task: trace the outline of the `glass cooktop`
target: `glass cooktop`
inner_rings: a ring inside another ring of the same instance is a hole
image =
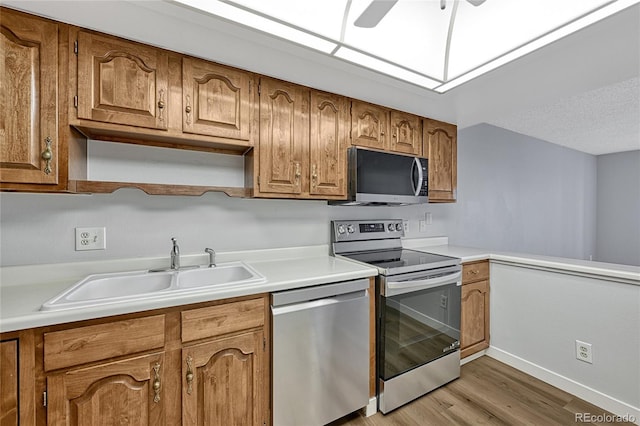
[[[343,254],[343,256],[377,267],[383,275],[423,270],[446,266],[459,263],[459,259],[447,256],[413,250],[397,248],[398,249],[377,250]]]

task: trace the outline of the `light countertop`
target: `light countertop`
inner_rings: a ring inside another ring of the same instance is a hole
[[[86,307],[53,311],[39,311],[42,304],[90,274],[142,270],[167,266],[168,258],[146,258],[58,264],[16,266],[0,268],[0,332],[5,332],[168,307],[278,291],[370,277],[377,275],[377,269],[358,262],[330,256],[328,246],[319,246],[220,253],[217,257],[218,262],[243,261],[265,277],[267,283],[240,285],[182,294]],[[592,276],[597,278],[636,285],[640,285],[640,267],[555,257],[490,251],[486,249],[447,245],[447,238],[404,239],[402,245],[406,248],[461,258],[462,262],[485,260],[564,273]],[[204,255],[186,255],[182,257],[182,265],[206,264],[208,257]]]
[[[377,269],[330,256],[327,246],[306,247],[226,253],[219,253],[217,259],[219,263],[239,260],[243,261],[265,277],[266,283],[243,285],[177,295],[171,293],[166,297],[160,297],[54,311],[39,311],[41,305],[89,274],[141,270],[165,266],[168,260],[155,258],[114,261],[4,267],[0,269],[0,332],[5,332],[142,311],[277,291],[369,277],[377,275]],[[206,263],[207,258],[200,255],[182,257],[183,265]]]
[[[489,260],[496,262],[550,270],[558,272],[570,273],[591,276],[598,278],[636,285],[640,285],[640,267],[635,266],[558,257],[506,252],[492,251],[487,249],[466,247],[444,244],[440,244],[441,241],[427,238],[423,239],[403,239],[403,247],[415,250],[461,258],[462,263],[483,260]]]

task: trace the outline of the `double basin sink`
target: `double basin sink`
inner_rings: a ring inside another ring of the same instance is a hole
[[[137,300],[146,300],[152,298],[171,297],[196,292],[202,292],[242,285],[263,283],[267,280],[251,267],[241,262],[220,263],[213,267],[198,267],[194,269],[167,270],[157,272],[143,271],[113,273],[90,275],[43,304],[40,310],[46,311],[85,307]]]

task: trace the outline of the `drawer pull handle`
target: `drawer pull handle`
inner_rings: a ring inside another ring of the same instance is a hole
[[[48,175],[52,173],[51,166],[51,161],[53,157],[53,153],[51,147],[52,143],[52,139],[48,136],[45,138],[45,142],[46,146],[44,151],[42,152],[41,157],[45,162],[45,166],[44,173]]]
[[[193,390],[193,381],[194,377],[192,364],[193,360],[192,356],[188,356],[186,360],[187,366],[186,380],[187,384],[187,394],[191,395]]]
[[[479,272],[479,270],[471,270],[470,273],[474,275],[477,275]]]
[[[159,373],[160,367],[160,363],[156,363],[153,367],[154,373],[153,387],[154,395],[154,400],[153,398],[154,403],[158,403],[160,400],[161,382]]]
[[[312,182],[313,186],[317,186],[317,180],[318,176],[317,171],[317,167],[315,163],[312,166]]]

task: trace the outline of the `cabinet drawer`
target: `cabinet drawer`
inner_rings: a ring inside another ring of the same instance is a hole
[[[157,315],[148,317],[119,321],[103,324],[47,333],[44,334],[44,363],[45,371],[52,370],[139,352],[163,347],[165,343],[165,315]]]
[[[265,305],[264,299],[260,298],[245,301],[233,302],[215,306],[196,309],[185,311],[181,314],[182,319],[181,330],[182,341],[187,342],[210,337],[217,336],[233,332],[262,326],[264,325]]]
[[[489,277],[489,261],[480,261],[482,262],[467,263],[463,264],[463,284],[468,282],[472,282],[480,280],[487,280]]]

